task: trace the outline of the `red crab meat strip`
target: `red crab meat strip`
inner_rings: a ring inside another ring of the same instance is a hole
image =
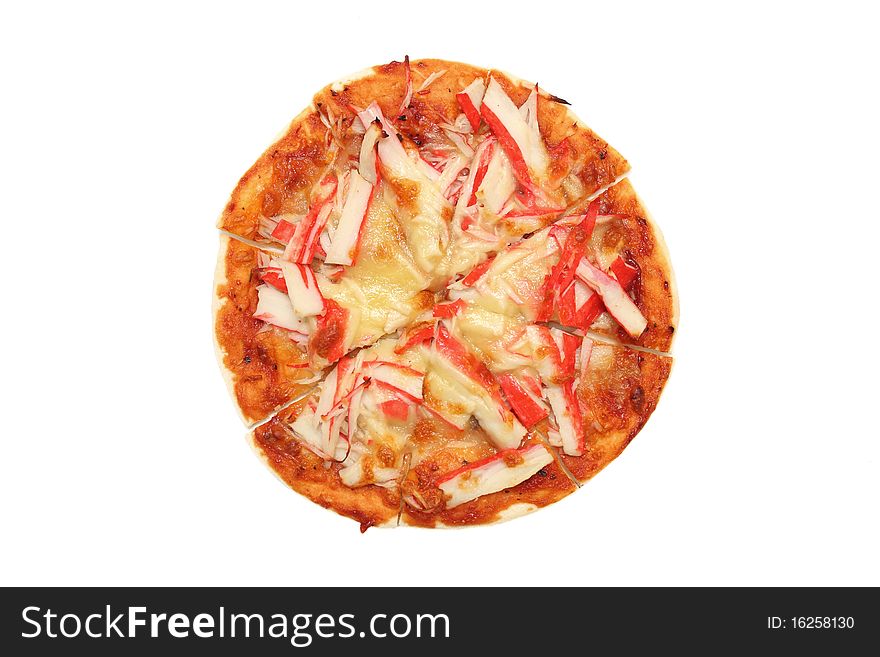
[[[333,173],[323,179],[317,187],[312,204],[307,214],[296,226],[295,231],[287,244],[283,257],[287,261],[302,264],[310,264],[314,255],[320,236],[323,231],[332,208],[327,206],[336,193],[337,179]]]
[[[598,201],[593,201],[589,206],[583,220],[569,230],[558,261],[549,274],[545,285],[543,301],[538,310],[537,321],[547,321],[551,318],[554,306],[554,302],[560,294],[564,293],[574,278],[578,264],[584,257],[595,224],[595,220],[598,213]]]
[[[480,113],[480,108],[485,90],[485,84],[481,78],[476,78],[473,82],[468,85],[464,90],[456,95],[458,103],[475,133],[478,130],[481,122]]]
[[[288,220],[280,219],[276,225],[271,234],[273,238],[284,244],[288,243],[294,234],[297,225],[287,221]]]
[[[600,296],[605,307],[615,320],[633,337],[638,337],[643,333],[647,325],[647,321],[631,298],[618,281],[593,265],[584,257],[577,266],[577,275],[582,280]]]
[[[439,481],[438,486],[447,495],[446,508],[453,508],[481,496],[511,488],[531,477],[544,467],[553,462],[553,456],[543,444],[536,444],[519,449],[503,450],[491,457],[464,466],[447,474]]]
[[[433,309],[433,316],[439,318],[451,318],[460,312],[465,307],[465,303],[462,299],[458,299],[452,302],[435,305]]]
[[[353,170],[350,175],[349,188],[338,223],[325,259],[325,264],[351,265],[355,261],[366,214],[375,189],[375,187],[362,177],[358,172]]]
[[[279,262],[284,278],[290,300],[296,313],[302,317],[316,316],[322,313],[325,306],[325,300],[320,291],[314,272],[308,266],[289,262],[283,260]]]
[[[306,335],[308,330],[307,326],[300,316],[296,314],[286,294],[271,286],[262,285],[257,287],[258,297],[258,303],[254,314],[254,318],[290,331]]]
[[[497,377],[504,393],[514,412],[525,427],[530,428],[548,415],[547,409],[536,401],[528,389],[513,375],[509,373],[503,373]]]
[[[260,272],[259,276],[262,281],[282,292],[287,293],[287,286],[280,268],[270,267]]]
[[[498,83],[491,77],[480,108],[481,114],[498,140],[511,162],[516,177],[523,186],[536,194],[541,194],[534,176],[541,180],[545,177],[549,164],[549,157],[537,127],[537,122],[531,127],[520,111]]]
[[[360,174],[365,180],[371,184],[376,184],[378,177],[376,145],[381,137],[382,133],[381,122],[377,119],[369,125],[363,139],[359,155],[359,164],[358,169]]]
[[[445,326],[441,323],[438,328],[434,343],[435,352],[440,362],[445,363],[446,375],[462,377],[472,383],[468,394],[472,395],[475,403],[474,416],[495,444],[501,448],[518,447],[525,435],[525,429],[505,405],[498,382],[482,361],[468,351],[463,345],[450,335]]]
[[[434,338],[435,327],[433,323],[424,323],[408,327],[403,330],[394,349],[395,354],[401,354],[413,347],[424,342],[430,342]]]

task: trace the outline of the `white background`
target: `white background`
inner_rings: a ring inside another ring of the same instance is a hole
[[[0,17],[3,258],[2,448],[0,459],[0,584],[217,585],[547,584],[880,585],[877,286],[878,206],[877,18],[867,4],[733,3],[728,9],[664,3],[504,3],[485,10],[479,2],[335,2],[214,4],[5,4]],[[460,531],[369,530],[327,512],[284,488],[252,454],[214,360],[210,306],[217,235],[213,225],[237,179],[322,85],[353,71],[407,54],[504,68],[569,100],[582,118],[631,160],[634,183],[666,234],[678,278],[682,310],[675,369],[657,412],[626,453],[576,495],[531,516],[498,526]]]

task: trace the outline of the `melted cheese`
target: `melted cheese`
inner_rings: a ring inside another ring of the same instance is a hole
[[[443,195],[437,181],[433,180],[419,167],[420,157],[417,152],[408,153],[393,134],[379,141],[378,152],[383,174],[393,192],[391,196],[395,205],[416,263],[426,275],[432,274],[443,256],[449,243],[449,222],[453,213],[452,207]]]
[[[388,202],[384,187],[380,184],[366,217],[358,255],[354,265],[347,267],[338,282],[321,281],[321,294],[350,310],[354,309],[360,312],[359,320],[353,328],[353,346],[365,346],[371,344],[383,336],[409,323],[433,303],[431,294],[422,292],[429,285],[429,280],[416,265],[401,227],[392,207]]]

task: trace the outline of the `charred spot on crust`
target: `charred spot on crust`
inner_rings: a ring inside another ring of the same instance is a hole
[[[557,96],[553,94],[549,94],[549,99],[555,102],[566,105],[572,105],[568,101]]]
[[[243,359],[244,363],[248,364],[252,362],[250,361],[252,360],[250,355],[245,355]]]
[[[644,389],[640,386],[635,386],[632,390],[630,396],[630,400],[634,409],[640,413],[642,409],[644,404]]]
[[[603,149],[599,151],[599,159],[602,160],[606,159],[607,155],[607,149]]]

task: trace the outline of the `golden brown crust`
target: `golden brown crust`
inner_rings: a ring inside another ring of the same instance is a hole
[[[338,476],[339,464],[334,462],[328,469],[322,459],[307,449],[291,435],[285,425],[292,422],[302,409],[302,403],[295,403],[268,422],[256,428],[252,434],[253,444],[280,478],[294,490],[320,505],[359,522],[363,531],[372,526],[396,524],[400,506],[399,491],[372,485],[352,489],[344,485]]]
[[[578,388],[578,394],[585,404],[587,410],[584,416],[586,431],[586,452],[582,457],[561,456],[563,462],[570,472],[581,482],[587,481],[618,456],[643,427],[655,409],[670,372],[672,364],[671,358],[620,347],[595,343],[594,349],[603,349],[612,354],[613,362],[610,367],[590,372],[588,379]]]
[[[623,259],[638,266],[639,274],[631,289],[637,305],[648,322],[645,332],[639,338],[633,338],[605,315],[605,326],[593,330],[626,344],[632,344],[669,353],[677,327],[677,300],[673,274],[667,251],[661,235],[638,198],[629,180],[622,180],[598,196],[600,215],[616,215],[602,234],[602,248],[621,255]],[[583,210],[587,204],[581,203],[578,209]]]
[[[223,367],[242,416],[249,423],[260,421],[280,407],[306,391],[311,386],[300,382],[315,375],[309,368],[299,366],[306,362],[307,358],[299,347],[286,336],[284,331],[267,325],[253,318],[258,299],[257,287],[260,283],[254,272],[258,262],[258,249],[222,235],[220,251],[221,262],[215,287],[215,336]]]
[[[218,228],[247,239],[260,240],[257,232],[261,216],[268,217],[290,213],[303,214],[307,211],[309,191],[319,179],[322,172],[330,162],[325,141],[326,130],[317,112],[309,107],[293,120],[287,132],[261,156],[242,178],[234,190],[218,222]]]

